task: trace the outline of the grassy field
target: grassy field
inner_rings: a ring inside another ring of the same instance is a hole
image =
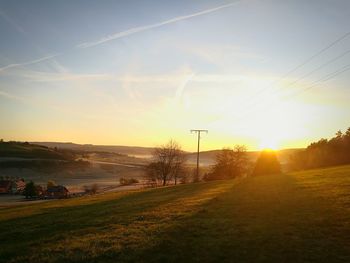
[[[55,151],[44,146],[33,144],[17,142],[0,142],[0,157],[26,158],[50,159],[63,160],[72,160],[71,156],[65,152],[61,152]]]
[[[350,262],[350,166],[302,172],[283,175],[265,176],[229,181],[202,183],[159,189],[121,193],[115,193],[25,206],[0,209],[0,262],[7,262]]]

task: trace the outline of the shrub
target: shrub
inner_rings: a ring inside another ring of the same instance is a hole
[[[129,185],[135,184],[140,182],[138,181],[140,180],[138,180],[134,178],[130,178],[130,179],[122,177],[122,178],[119,179],[120,185],[124,186]]]
[[[234,149],[226,148],[222,149],[216,156],[216,162],[209,173],[206,173],[203,178],[206,181],[225,179],[230,179],[242,176],[246,173],[248,163],[246,151],[246,146],[236,145]]]
[[[98,192],[99,186],[97,184],[93,184],[89,186],[84,186],[84,190],[86,194],[95,194]]]
[[[281,171],[280,163],[279,162],[275,152],[273,151],[268,151],[264,150],[266,151],[262,151],[257,161],[253,171],[253,176],[261,175],[276,174],[280,173]]]

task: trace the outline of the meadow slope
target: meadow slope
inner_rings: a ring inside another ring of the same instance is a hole
[[[160,189],[108,194],[16,207],[0,209],[0,262],[7,262],[248,262],[350,262],[350,166],[339,167],[280,175],[266,176],[229,181],[223,181],[185,185]]]

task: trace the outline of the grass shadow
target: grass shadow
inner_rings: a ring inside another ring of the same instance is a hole
[[[75,238],[75,243],[88,237],[87,242],[91,242],[91,237],[98,233],[100,237],[108,234],[112,231],[118,230],[125,233],[135,231],[132,229],[128,229],[130,225],[142,223],[149,220],[154,225],[158,223],[154,221],[159,219],[162,211],[158,211],[153,214],[153,210],[164,207],[166,208],[168,204],[179,203],[182,199],[191,197],[207,191],[211,188],[215,189],[220,183],[213,183],[209,185],[205,184],[188,185],[143,191],[126,194],[115,199],[104,201],[99,201],[92,204],[75,205],[66,207],[45,207],[36,214],[2,221],[0,227],[2,244],[4,244],[0,249],[1,256],[0,261],[4,262],[10,259],[17,258],[19,249],[28,263],[27,255],[29,255],[47,244],[57,245],[59,247],[63,240],[66,246]],[[55,254],[55,248],[50,247],[51,251]],[[14,208],[16,211],[22,208]],[[7,213],[9,210],[1,211]],[[20,256],[17,260],[21,261]],[[103,245],[103,242],[98,246]]]

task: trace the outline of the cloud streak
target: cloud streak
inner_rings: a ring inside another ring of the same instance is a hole
[[[188,15],[180,16],[167,20],[153,24],[132,28],[118,33],[112,34],[101,39],[93,42],[87,42],[76,45],[75,48],[87,48],[92,47],[114,40],[138,33],[156,28],[166,25],[189,19],[218,11],[232,6],[236,4],[241,1],[237,1],[228,4],[209,9],[194,13]],[[0,67],[0,73],[7,70],[14,68],[19,67],[30,65],[42,62],[56,57],[63,54],[54,54],[37,59],[21,63],[16,63],[10,64],[6,66]],[[1,16],[4,17],[4,13],[0,13]]]
[[[120,32],[115,33],[107,36],[96,41],[82,43],[76,46],[76,47],[81,48],[87,48],[99,45],[107,42],[125,37],[131,35],[141,32],[160,27],[166,25],[189,19],[218,11],[232,6],[238,3],[240,1],[236,1],[238,2],[235,2],[209,9],[198,12],[188,15],[181,16],[153,24],[137,27],[133,28]]]
[[[9,99],[16,100],[24,102],[26,102],[26,99],[22,97],[17,96],[3,91],[1,89],[0,91],[0,97],[4,97]]]
[[[88,119],[90,118],[90,116],[83,113],[78,112],[75,110],[67,109],[66,106],[60,105],[54,105],[52,102],[48,101],[35,99],[27,97],[20,96],[0,90],[0,97],[2,97],[16,101],[18,101],[24,104],[30,105],[34,107],[45,109],[53,110],[59,112],[70,115],[74,115],[79,118],[84,117]]]
[[[51,55],[47,56],[37,59],[21,63],[18,63],[10,64],[6,66],[0,68],[0,74],[3,71],[13,68],[24,66],[30,65],[42,62],[48,60],[49,60],[56,57],[60,55],[61,54],[53,54],[55,55]]]

